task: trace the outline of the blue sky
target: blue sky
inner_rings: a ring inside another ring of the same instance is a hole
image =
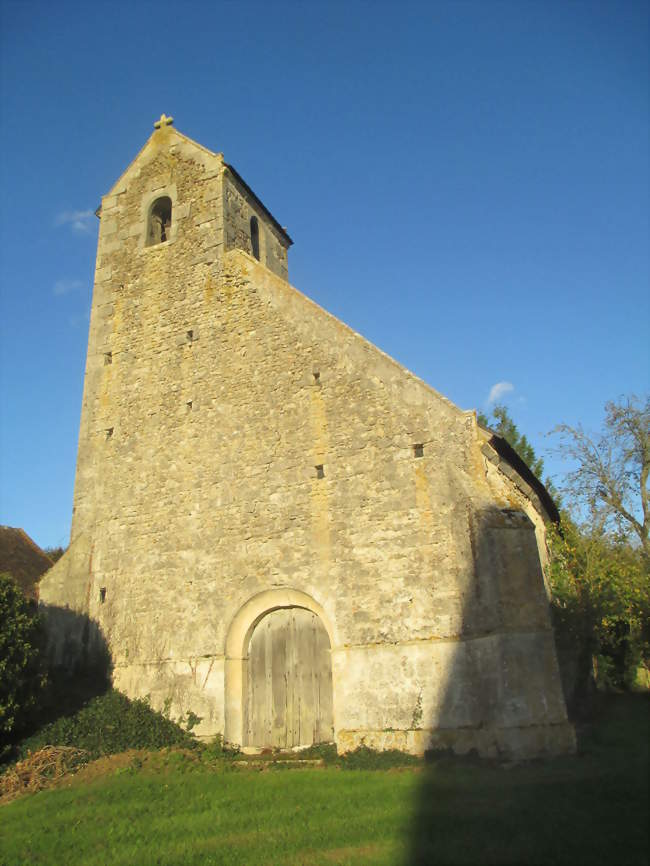
[[[2,199],[0,207],[0,523],[23,527],[42,546],[68,543],[97,227],[94,208],[150,134],[161,112],[174,115],[176,128],[215,151],[223,151],[295,240],[288,259],[292,283],[464,408],[485,408],[497,384],[517,423],[555,473],[561,469],[544,434],[561,421],[599,428],[605,401],[649,387],[648,132],[648,4],[639,2],[384,2],[304,3],[33,2],[0,0]]]

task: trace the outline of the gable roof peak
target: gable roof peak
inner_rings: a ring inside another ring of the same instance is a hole
[[[174,118],[163,113],[158,121],[153,124],[154,128],[151,134],[137,153],[103,197],[113,195],[124,183],[125,179],[133,167],[140,159],[145,152],[151,152],[159,147],[165,147],[171,143],[184,142],[199,150],[209,158],[214,158],[223,161],[223,154],[213,151],[172,127]],[[95,214],[100,217],[101,203]]]

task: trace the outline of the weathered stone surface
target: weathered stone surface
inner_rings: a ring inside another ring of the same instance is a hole
[[[203,718],[198,733],[242,743],[248,688],[248,651],[256,625],[271,610],[294,607],[309,609],[323,622],[331,648],[334,733],[341,750],[360,744],[422,751],[430,746],[523,756],[572,749],[573,737],[564,708],[539,554],[544,548],[543,516],[488,452],[472,411],[465,413],[297,291],[286,280],[288,237],[218,154],[213,154],[166,126],[157,130],[103,202],[111,217],[101,221],[79,444],[71,549],[41,583],[41,599],[50,609],[67,606],[96,624],[111,651],[116,685],[135,697],[149,694],[155,707],[170,702],[175,717],[191,710]],[[159,194],[172,198],[171,237],[161,244],[145,246],[149,210]],[[260,222],[260,262],[250,256],[250,215]]]

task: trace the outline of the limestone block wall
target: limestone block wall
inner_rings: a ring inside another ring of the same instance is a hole
[[[260,261],[271,271],[284,279],[288,279],[288,240],[275,227],[257,201],[227,167],[223,175],[225,250],[240,249],[252,254],[250,227],[251,217],[255,216],[258,220],[259,229]]]
[[[171,699],[175,716],[191,710],[203,718],[198,732],[241,742],[247,644],[257,616],[275,607],[303,605],[323,619],[332,647],[334,728],[341,749],[364,743],[421,751],[430,744],[530,755],[571,748],[533,525],[488,478],[475,416],[459,409],[298,292],[280,276],[239,249],[226,251],[224,173],[221,155],[204,153],[163,129],[103,201],[74,500],[73,539],[84,538],[41,582],[41,600],[51,608],[72,607],[96,625],[111,651],[115,684],[133,696],[150,695],[156,707]],[[171,240],[150,248],[143,246],[147,201],[161,189],[171,196],[177,222]],[[71,630],[58,637],[74,642]]]
[[[506,507],[521,511],[526,514],[535,527],[538,551],[547,595],[550,599],[550,591],[546,583],[545,569],[548,562],[548,551],[546,541],[546,523],[549,519],[541,502],[529,485],[506,463],[502,460],[490,446],[484,442],[481,449],[483,456],[486,478],[496,500]]]
[[[163,372],[151,362],[169,345],[191,341],[192,306],[198,301],[194,293],[196,274],[215,261],[223,248],[222,157],[206,151],[166,128],[157,132],[107,196],[102,199],[101,216],[80,431],[71,538],[93,526],[102,496],[107,464],[111,437],[121,435],[141,413],[157,413],[154,383]],[[146,247],[147,212],[152,202],[159,196],[170,195],[173,207],[171,239],[162,244]],[[118,413],[114,393],[122,388],[128,391]],[[174,324],[166,317],[172,304],[178,308]],[[160,285],[161,291],[150,295],[144,288]],[[149,348],[144,354],[138,350],[145,342]],[[145,409],[140,397],[150,401]],[[201,280],[201,290],[209,290]]]

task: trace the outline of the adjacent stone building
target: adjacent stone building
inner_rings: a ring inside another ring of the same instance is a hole
[[[197,732],[251,748],[295,747],[332,739],[342,751],[361,745],[421,752],[432,747],[521,756],[572,750],[574,741],[563,701],[539,552],[544,550],[544,522],[554,509],[549,496],[506,444],[478,426],[475,413],[457,407],[293,288],[288,281],[289,235],[225,159],[177,132],[164,114],[146,145],[103,199],[80,432],[70,549],[41,583],[41,602],[51,621],[52,653],[69,666],[103,642],[111,652],[114,684],[131,696],[150,696],[154,706],[170,705],[174,718],[190,710],[202,718]]]

